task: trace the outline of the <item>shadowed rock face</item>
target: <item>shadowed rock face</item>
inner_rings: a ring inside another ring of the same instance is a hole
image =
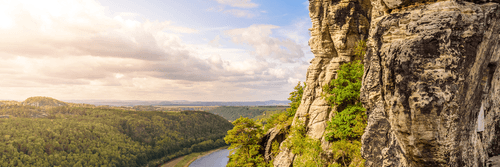
[[[446,1],[426,2],[418,6],[403,8],[396,12],[388,13],[388,8],[397,8],[400,3],[392,0],[397,7],[390,6],[384,1],[374,2],[373,13],[368,44],[369,49],[365,58],[365,74],[363,79],[362,98],[369,120],[362,139],[363,148],[362,153],[368,166],[483,166],[490,157],[500,154],[500,139],[496,136],[500,136],[500,72],[499,68],[500,58],[500,11],[498,3],[480,3]],[[477,118],[482,104],[484,108],[484,120],[485,130],[477,133]]]
[[[366,166],[378,167],[383,166],[484,166],[500,154],[500,0],[478,0],[462,1],[424,0],[309,0],[310,16],[313,24],[309,44],[314,55],[307,73],[306,86],[301,104],[293,121],[293,126],[302,121],[306,126],[308,136],[322,141],[322,146],[326,153],[323,157],[328,161],[331,156],[330,144],[323,137],[327,121],[334,117],[331,113],[337,109],[330,107],[322,97],[322,86],[335,77],[340,64],[351,61],[355,42],[361,39],[368,39],[368,51],[364,58],[365,68],[361,97],[368,116],[368,125],[362,138],[362,154],[366,161]],[[295,156],[290,149],[280,146],[280,153],[274,158],[274,166],[292,166]],[[478,115],[482,105],[484,114],[484,131],[478,132]]]

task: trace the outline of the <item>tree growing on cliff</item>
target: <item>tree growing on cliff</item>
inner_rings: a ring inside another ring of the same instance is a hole
[[[264,127],[259,123],[254,122],[253,120],[245,117],[241,117],[233,122],[234,128],[228,131],[228,133],[224,139],[227,144],[232,144],[229,148],[231,151],[230,159],[227,166],[272,166],[272,162],[266,163],[264,160],[263,156],[259,154],[260,145],[258,144],[261,140],[265,132],[272,128],[284,129],[290,125],[301,102],[302,96],[306,85],[302,86],[300,81],[290,94],[289,100],[291,101],[289,109],[285,112],[275,114],[265,121],[267,122]],[[277,153],[280,144],[275,142],[273,146],[274,153]],[[299,146],[307,146],[303,144]]]
[[[304,83],[304,86],[301,86],[301,82],[299,81],[297,85],[294,89],[294,91],[290,93],[290,97],[287,99],[291,101],[290,106],[291,107],[287,109],[288,116],[293,118],[294,117],[297,110],[301,103],[301,99],[302,99],[303,92],[306,86],[306,83]]]
[[[363,57],[366,51],[366,42],[362,40],[357,43],[355,50],[356,59],[351,62],[343,64],[337,72],[337,78],[333,79],[329,84],[324,85],[323,89],[326,93],[324,97],[334,109],[336,108],[335,114],[329,122],[327,128],[326,127],[325,139],[332,142],[331,148],[334,153],[334,163],[329,166],[364,166],[364,161],[360,154],[361,143],[360,140],[366,126],[367,117],[365,113],[366,109],[361,106],[360,99],[360,90],[364,67],[360,59]]]
[[[258,144],[263,135],[262,126],[251,119],[245,117],[241,117],[233,122],[234,128],[231,130],[229,130],[227,135],[224,139],[227,143],[232,145],[228,148],[232,150],[231,151],[229,158],[230,159],[227,165],[228,167],[253,166],[265,166],[265,162],[263,157],[259,153],[260,145]]]

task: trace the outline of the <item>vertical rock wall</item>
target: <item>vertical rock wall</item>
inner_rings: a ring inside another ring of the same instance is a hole
[[[307,72],[306,86],[300,107],[298,109],[292,125],[294,125],[298,122],[306,123],[307,135],[315,139],[321,140],[323,149],[328,152],[329,145],[328,142],[324,141],[323,135],[326,127],[326,122],[332,117],[331,112],[331,108],[321,96],[323,92],[322,86],[328,83],[332,78],[336,77],[336,72],[340,64],[351,61],[353,54],[352,50],[357,41],[368,38],[370,11],[371,5],[369,0],[310,0],[309,10],[313,26],[310,30],[311,36],[309,43],[311,50],[315,56],[312,60]],[[291,166],[295,157],[293,153],[282,145],[279,152],[274,161],[274,166]],[[327,160],[329,155],[325,155]]]
[[[485,1],[468,2],[464,1],[421,1],[417,2],[408,0],[372,0],[373,7],[368,45],[369,49],[365,58],[365,71],[361,96],[368,115],[368,125],[362,139],[362,154],[366,160],[366,166],[485,166],[489,157],[500,155],[500,13],[499,4]],[[478,114],[483,104],[484,110],[484,131],[477,132]]]
[[[353,60],[352,48],[359,39],[368,39],[368,51],[364,58],[365,68],[361,97],[364,107],[367,108],[368,125],[362,138],[362,154],[366,161],[366,166],[378,167],[383,166],[450,166],[454,167],[471,166],[477,167],[484,166],[496,156],[500,155],[500,0],[472,0],[468,1],[418,0],[309,0],[310,16],[313,24],[309,44],[314,55],[307,73],[306,87],[301,104],[292,124],[305,123],[308,136],[322,141],[322,147],[328,153],[322,157],[328,160],[331,156],[330,144],[323,139],[327,121],[333,116],[330,111],[334,111],[321,96],[323,92],[322,87],[335,77],[340,64]],[[280,152],[274,159],[274,166],[292,166],[295,156],[292,151],[281,145]],[[484,116],[484,130],[478,130],[478,118],[482,106]]]

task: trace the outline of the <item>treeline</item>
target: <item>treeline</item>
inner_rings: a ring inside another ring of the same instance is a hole
[[[0,166],[143,166],[148,165],[153,166],[161,164],[173,158],[193,152],[204,151],[223,146],[225,145],[223,138],[233,125],[223,118],[219,116],[205,112],[194,111],[174,112],[142,111],[130,111],[114,109],[94,108],[62,106],[42,109],[34,106],[4,105],[0,107],[0,115],[9,115],[9,118],[0,118],[0,159]]]
[[[207,111],[214,114],[219,115],[230,121],[233,121],[241,117],[253,118],[262,114],[262,113],[267,110],[262,109],[258,109],[252,108],[245,106],[222,106],[209,111]]]

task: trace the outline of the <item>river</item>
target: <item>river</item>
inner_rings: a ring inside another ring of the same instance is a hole
[[[229,156],[229,150],[227,149],[221,149],[221,150],[214,152],[208,155],[202,157],[192,162],[189,166],[190,167],[225,167],[229,159],[227,156]]]

